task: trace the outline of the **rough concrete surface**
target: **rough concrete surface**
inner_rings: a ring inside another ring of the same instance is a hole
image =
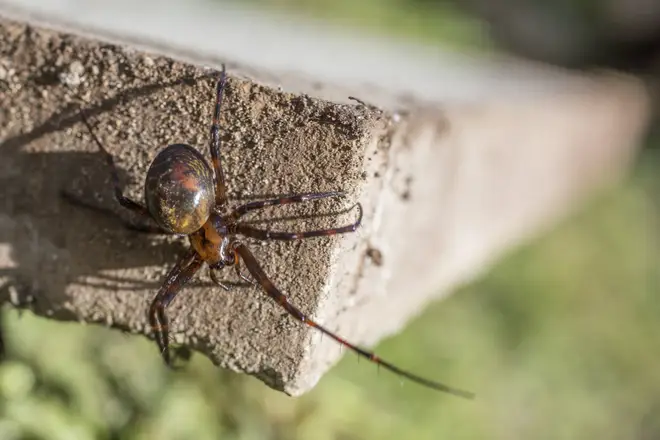
[[[302,310],[355,343],[370,344],[396,331],[430,300],[483,269],[496,256],[559,217],[581,196],[619,176],[626,168],[644,128],[649,106],[643,87],[633,79],[607,75],[583,79],[569,92],[509,102],[505,97],[482,104],[439,106],[407,104],[405,110],[384,112],[361,104],[339,104],[277,90],[231,72],[222,117],[222,157],[234,203],[280,194],[344,189],[347,199],[268,210],[267,216],[281,219],[265,225],[277,230],[299,230],[348,222],[357,214],[346,209],[359,199],[365,206],[364,227],[356,234],[295,242],[251,243],[251,247],[274,281]],[[187,246],[185,239],[145,235],[125,229],[116,217],[69,205],[58,196],[62,189],[131,221],[113,199],[108,171],[79,118],[79,107],[85,108],[99,137],[116,158],[127,194],[142,201],[142,182],[151,159],[166,144],[180,142],[196,145],[206,155],[214,82],[208,71],[161,57],[0,20],[0,275],[5,283],[0,298],[52,318],[97,322],[149,335],[145,312],[166,271]],[[342,352],[334,343],[294,321],[257,289],[239,285],[229,293],[210,286],[204,271],[197,282],[184,290],[168,309],[175,340],[207,354],[216,364],[255,375],[271,386],[294,395],[310,389]],[[342,215],[311,218],[313,214],[343,211]],[[227,280],[238,281],[231,271],[225,272]]]

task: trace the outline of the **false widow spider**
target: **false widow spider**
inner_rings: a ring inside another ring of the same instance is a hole
[[[115,197],[121,206],[139,215],[143,220],[156,223],[158,227],[142,226],[136,228],[145,231],[188,236],[191,247],[169,272],[148,309],[148,318],[164,361],[171,366],[168,324],[166,309],[186,283],[191,280],[205,262],[209,267],[212,281],[226,290],[230,289],[217,278],[216,271],[232,265],[238,276],[252,285],[257,285],[296,320],[319,331],[370,361],[423,386],[465,398],[472,398],[474,394],[408,372],[345,340],[314,321],[289,302],[287,298],[268,277],[250,250],[237,236],[242,236],[262,240],[295,240],[353,232],[361,225],[362,207],[359,202],[354,205],[358,210],[358,218],[352,223],[341,227],[293,233],[261,230],[239,221],[246,213],[268,207],[343,196],[343,192],[324,192],[297,194],[284,197],[247,203],[229,210],[225,177],[220,158],[219,118],[227,76],[224,65],[216,86],[215,105],[210,133],[210,149],[213,171],[201,154],[191,146],[183,144],[170,144],[156,156],[148,170],[145,183],[146,206],[123,195],[113,157],[102,145],[83,111],[81,117],[93,140],[103,155],[110,170]],[[242,273],[240,262],[244,264],[251,278]]]

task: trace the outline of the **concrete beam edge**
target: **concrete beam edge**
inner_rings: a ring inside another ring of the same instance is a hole
[[[276,282],[300,307],[354,342],[371,344],[399,329],[432,298],[441,295],[482,269],[502,252],[564,215],[580,198],[623,174],[642,136],[649,109],[646,91],[635,79],[616,76],[589,78],[576,90],[524,101],[445,106],[410,105],[406,113],[329,102],[287,93],[233,76],[224,115],[225,166],[235,198],[266,194],[341,189],[365,203],[365,228],[358,234],[326,240],[256,246],[254,250]],[[211,80],[193,80],[163,87],[175,77],[200,77],[208,71],[161,58],[36,28],[25,34],[23,25],[5,21],[0,26],[5,76],[0,81],[4,95],[0,124],[3,161],[0,178],[7,191],[3,196],[1,271],[22,299],[32,296],[36,313],[57,318],[100,322],[148,334],[144,312],[165,270],[183,246],[178,240],[146,239],[124,230],[114,219],[66,206],[57,197],[58,188],[70,189],[118,213],[109,191],[104,167],[74,113],[80,100],[90,106],[99,134],[118,158],[129,194],[140,200],[142,180],[151,157],[164,145],[179,140],[204,148],[212,102]],[[186,289],[171,308],[177,339],[203,352],[220,365],[256,375],[277,389],[296,395],[310,389],[340,355],[338,348],[287,317],[255,289],[226,294],[203,285]],[[302,214],[349,207],[346,203],[315,206]],[[2,300],[13,299],[6,288]],[[277,223],[275,227],[291,227],[291,223]],[[282,215],[302,213],[284,209]],[[537,136],[551,129],[553,136]]]

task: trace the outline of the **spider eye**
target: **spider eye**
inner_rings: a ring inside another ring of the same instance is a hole
[[[201,228],[208,219],[214,205],[215,198],[213,173],[201,154],[190,146],[182,144],[175,144],[167,147],[158,154],[152,163],[147,173],[145,188],[145,197],[150,214],[161,227],[172,233],[188,235]]]

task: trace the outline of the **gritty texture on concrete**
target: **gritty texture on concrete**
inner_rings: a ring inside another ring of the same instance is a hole
[[[3,67],[1,128],[2,240],[6,249],[3,273],[15,283],[22,295],[31,294],[35,312],[57,318],[99,322],[149,334],[145,321],[146,307],[166,272],[187,244],[185,240],[147,236],[126,230],[115,218],[66,204],[59,196],[59,190],[68,190],[131,221],[113,199],[108,171],[78,116],[79,106],[83,106],[96,128],[96,134],[116,159],[127,194],[142,201],[143,179],[151,159],[167,143],[180,142],[198,146],[205,155],[214,99],[214,79],[205,71],[164,59],[5,22],[0,29],[1,62]],[[339,202],[277,209],[276,216],[309,215],[316,211],[335,212],[351,206],[362,178],[362,156],[366,144],[372,142],[378,115],[362,106],[339,105],[279,92],[230,75],[222,117],[222,155],[232,199],[236,202],[277,194],[335,190],[347,191],[349,197]],[[176,340],[189,342],[223,365],[257,374],[279,389],[294,380],[304,352],[291,347],[303,347],[309,331],[283,314],[272,301],[259,297],[259,290],[240,287],[228,293],[214,287],[187,288],[169,309]],[[305,313],[314,314],[342,237],[287,243],[269,243],[253,249],[275,281]],[[331,218],[274,223],[272,228],[302,229],[332,225]],[[340,216],[338,222],[346,222],[355,216],[355,212]],[[227,271],[228,280],[235,281],[233,272]]]
[[[404,110],[387,112],[359,104],[338,104],[280,91],[239,76],[231,69],[222,119],[222,156],[232,199],[235,203],[286,193],[345,190],[347,199],[268,211],[282,220],[266,224],[276,230],[307,229],[351,222],[356,212],[310,218],[312,214],[346,211],[357,199],[365,206],[364,226],[357,234],[287,243],[248,243],[276,284],[305,312],[352,341],[369,345],[399,329],[429,301],[486,267],[497,255],[560,216],[580,197],[624,172],[642,133],[648,110],[645,92],[637,81],[612,75],[573,82],[570,94],[552,93],[546,97],[438,107],[408,102]],[[113,200],[108,172],[79,118],[78,109],[84,106],[100,138],[117,160],[126,194],[142,201],[143,179],[150,161],[163,146],[176,142],[194,144],[206,155],[214,82],[208,71],[159,57],[5,21],[0,24],[0,185],[0,274],[6,283],[0,300],[31,307],[39,314],[55,318],[101,323],[147,335],[146,314],[148,304],[168,269],[188,245],[180,238],[148,236],[126,230],[116,218],[67,204],[58,195],[63,189],[131,221]],[[184,289],[168,310],[175,340],[207,354],[216,364],[255,375],[273,387],[297,395],[311,388],[341,353],[337,345],[294,321],[256,288],[239,286],[229,293],[210,286],[204,271],[196,283]],[[235,274],[227,270],[226,279],[236,282]]]

